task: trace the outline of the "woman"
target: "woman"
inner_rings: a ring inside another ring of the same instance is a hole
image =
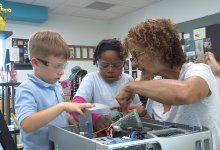
[[[175,26],[169,19],[149,19],[130,29],[124,42],[125,46],[132,56],[133,63],[138,69],[151,76],[160,75],[163,79],[159,80],[155,80],[134,82],[130,82],[121,89],[116,96],[116,98],[122,107],[126,108],[134,94],[139,94],[161,103],[171,105],[167,119],[167,121],[184,124],[187,124],[191,126],[205,126],[209,128],[212,134],[214,150],[220,149],[220,144],[217,139],[220,139],[220,106],[218,86],[214,76],[209,66],[201,63],[196,64],[190,63],[186,63],[184,54],[179,41]]]

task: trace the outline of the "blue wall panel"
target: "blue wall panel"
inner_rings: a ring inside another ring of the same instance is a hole
[[[48,20],[48,7],[34,5],[28,4],[19,3],[7,1],[3,1],[1,0],[0,3],[2,3],[4,9],[5,8],[11,8],[12,10],[12,11],[8,16],[8,20],[22,21],[38,23],[41,23],[47,20]]]

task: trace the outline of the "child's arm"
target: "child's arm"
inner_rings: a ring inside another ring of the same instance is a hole
[[[216,59],[215,58],[214,54],[211,52],[206,52],[206,54],[208,58],[209,62],[210,60],[211,67],[215,75],[219,76],[220,78],[220,66]]]
[[[79,96],[75,96],[72,101],[74,103],[87,103],[85,99]],[[93,123],[94,124],[97,120],[98,119],[103,116],[103,115],[96,113],[92,113],[92,117]],[[76,113],[71,113],[71,114],[74,118],[77,122],[79,119],[78,118],[78,114]]]
[[[95,131],[97,131],[106,127],[109,127],[111,123],[111,120],[110,120],[105,116],[101,114],[96,113],[92,113],[92,118],[93,124]],[[86,103],[85,99],[79,96],[75,96],[73,100],[74,103]],[[72,115],[76,121],[80,120],[78,119],[78,115],[76,113],[72,113]]]
[[[75,112],[81,114],[83,114],[82,109],[86,108],[90,108],[94,106],[93,105],[89,103],[77,103],[67,102],[63,102],[49,108],[39,112],[33,113],[29,116],[24,119],[21,123],[21,128],[26,132],[31,132],[44,126],[49,123],[49,122],[55,118],[61,113],[64,111],[71,112]]]

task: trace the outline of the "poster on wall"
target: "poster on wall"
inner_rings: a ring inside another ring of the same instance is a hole
[[[183,35],[184,41],[186,39],[190,39],[190,33],[184,33]]]
[[[180,32],[179,34],[178,32],[179,39],[181,43],[181,45],[184,45],[184,39],[183,35],[184,37],[184,32]]]
[[[10,57],[14,57],[10,60],[12,61],[23,62],[29,62],[28,53],[28,43],[29,39],[28,39],[12,38],[12,48],[16,48],[11,50],[15,52],[19,49],[19,60],[17,60],[17,56],[16,56],[18,54],[15,54],[15,55]]]
[[[10,54],[9,52],[10,56],[10,61],[19,62],[20,59],[19,54],[19,48],[17,47],[12,47],[10,50]]]
[[[133,79],[136,79],[137,77],[137,71],[132,71],[132,75]]]
[[[125,60],[124,69],[124,70],[128,70],[129,72],[129,60]]]
[[[78,45],[69,45],[69,47],[70,55],[69,60],[93,60],[93,55],[95,47],[96,46],[92,46]]]
[[[204,51],[203,44],[204,46],[203,41],[202,39],[200,40],[196,40],[195,43],[195,47],[196,55],[204,54]]]
[[[204,50],[205,52],[213,50],[212,49],[212,47],[211,38],[206,38],[204,41]]]
[[[89,54],[88,54],[90,59],[93,59],[94,51],[95,48],[91,48],[90,46],[89,50]]]
[[[204,27],[202,28],[194,29],[193,32],[193,39],[196,40],[202,39],[206,38],[206,28]]]
[[[185,52],[190,52],[191,50],[191,49],[190,45],[186,45],[183,47],[185,47],[184,51],[185,49]]]
[[[88,49],[86,47],[82,47],[82,58],[88,58]]]
[[[125,70],[124,73],[129,74],[129,70]]]
[[[75,58],[75,53],[73,52],[75,52],[73,47],[69,47],[70,55],[69,59],[70,58],[71,59]]]
[[[134,67],[132,64],[132,70],[137,70],[137,67]]]
[[[186,52],[187,61],[189,62],[190,61],[194,61],[196,57],[195,55],[195,51],[188,51],[190,52]]]

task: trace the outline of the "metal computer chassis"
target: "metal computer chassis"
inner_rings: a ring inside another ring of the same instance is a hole
[[[143,125],[143,130],[147,130],[147,138],[145,139],[133,141],[114,144],[109,144],[114,140],[121,140],[118,138],[110,138],[106,137],[96,138],[90,138],[83,136],[79,134],[77,126],[69,126],[62,128],[54,126],[50,126],[49,128],[50,150],[53,150],[55,145],[57,149],[62,150],[213,150],[211,132],[207,128],[203,127],[195,127],[197,126],[192,127],[185,125],[166,122],[162,122],[140,118]]]

